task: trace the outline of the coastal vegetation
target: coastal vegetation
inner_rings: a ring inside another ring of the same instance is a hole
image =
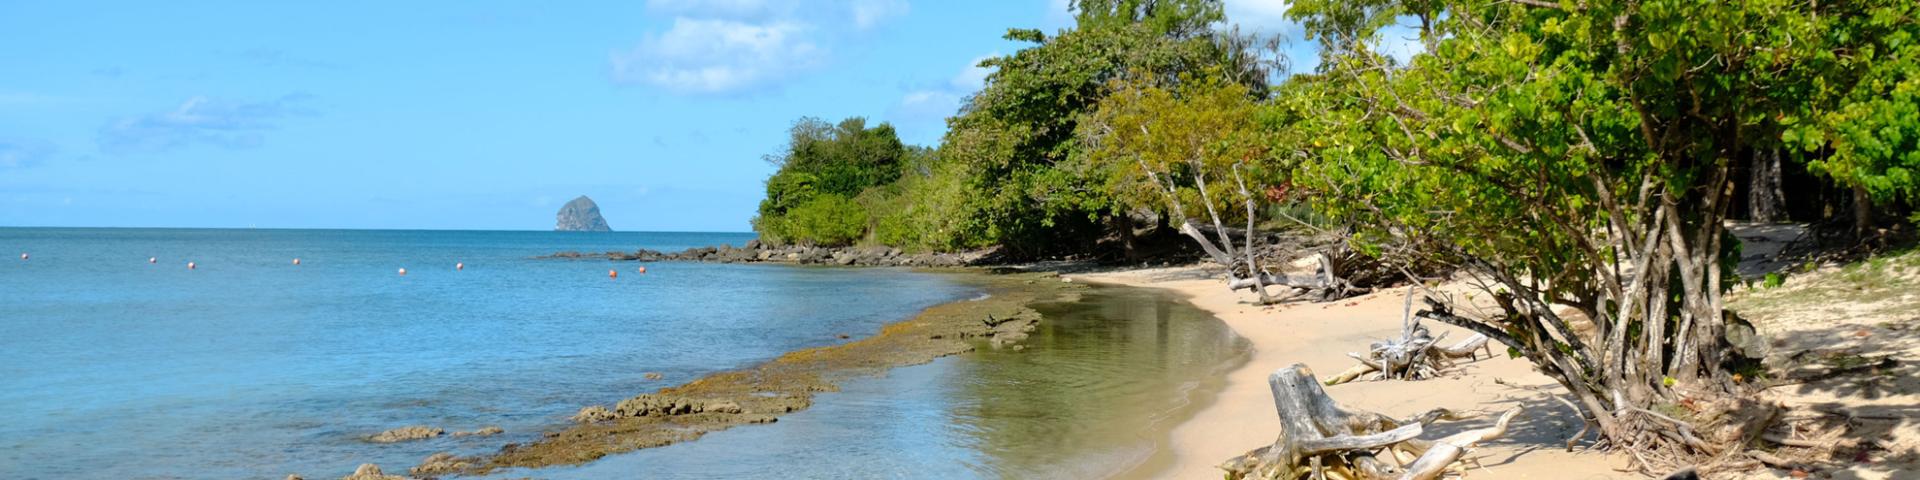
[[[800,146],[821,127],[802,121],[755,225],[773,242],[890,245],[915,250],[997,249],[1013,259],[1080,253],[1110,259],[1138,236],[1178,231],[1268,303],[1267,285],[1288,282],[1255,256],[1257,229],[1282,227],[1335,236],[1360,255],[1401,268],[1407,282],[1420,283],[1433,265],[1468,277],[1481,291],[1471,299],[1429,292],[1420,317],[1463,327],[1498,342],[1559,382],[1608,447],[1632,453],[1635,468],[1651,474],[1681,467],[1742,468],[1778,458],[1748,452],[1779,412],[1752,397],[1745,373],[1758,361],[1751,325],[1726,310],[1742,246],[1726,229],[1728,220],[1793,218],[1865,247],[1910,237],[1920,180],[1920,5],[1909,1],[1799,2],[1299,0],[1289,10],[1321,52],[1313,71],[1280,78],[1275,43],[1229,29],[1218,1],[1075,1],[1076,25],[1054,34],[1014,28],[1006,36],[1033,46],[980,64],[995,71],[949,122],[949,133],[935,148],[825,149],[873,157],[817,156]],[[851,120],[829,136],[839,143],[873,130]],[[829,168],[798,157],[847,163]],[[1784,182],[1813,186],[1785,194]],[[1475,301],[1493,314],[1468,314]],[[1310,207],[1310,219],[1287,213]]]

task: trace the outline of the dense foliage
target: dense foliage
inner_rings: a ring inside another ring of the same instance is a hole
[[[1812,161],[1815,169],[1886,195],[1911,188],[1913,105],[1899,99],[1913,75],[1915,18],[1911,1],[1857,2],[1829,5],[1787,1],[1491,2],[1440,3],[1424,1],[1300,1],[1291,10],[1322,43],[1326,62],[1318,76],[1296,78],[1272,107],[1292,111],[1290,128],[1305,131],[1310,139],[1275,145],[1303,159],[1292,175],[1327,213],[1353,222],[1356,242],[1372,249],[1410,249],[1478,275],[1501,313],[1484,318],[1433,315],[1498,339],[1562,382],[1613,445],[1660,453],[1639,466],[1651,469],[1702,462],[1733,438],[1694,436],[1694,430],[1643,413],[1683,398],[1738,399],[1738,379],[1725,368],[1745,355],[1723,340],[1734,325],[1725,318],[1722,299],[1738,247],[1725,239],[1736,169],[1757,151],[1797,139],[1804,150],[1830,153]],[[1400,66],[1376,50],[1380,28],[1403,19],[1417,21],[1424,54]]]
[[[889,124],[868,128],[863,118],[854,117],[833,125],[815,118],[802,118],[791,127],[789,144],[779,153],[766,158],[780,168],[767,182],[767,194],[753,223],[758,233],[772,241],[786,241],[825,245],[846,245],[860,239],[867,229],[869,214],[850,199],[873,187],[889,184],[900,178],[904,159],[910,154]]]
[[[1051,35],[1037,30],[1012,29],[1005,38],[1033,44],[1012,54],[983,61],[981,66],[993,68],[984,88],[969,99],[951,120],[940,149],[911,160],[916,165],[884,183],[867,176],[834,187],[859,184],[862,190],[832,190],[859,202],[873,220],[861,239],[919,250],[948,250],[999,246],[1020,257],[1087,250],[1111,231],[1111,220],[1133,204],[1117,198],[1107,188],[1106,171],[1075,161],[1086,149],[1076,134],[1079,124],[1110,91],[1114,80],[1136,76],[1174,85],[1185,73],[1211,70],[1256,94],[1265,90],[1266,66],[1252,59],[1246,39],[1214,30],[1224,18],[1218,0],[1149,1],[1145,0],[1077,1],[1077,26]],[[763,205],[755,229],[775,241],[827,243],[781,222],[786,212],[810,198],[809,192],[827,187],[816,167],[788,166],[768,182],[768,199]],[[780,158],[842,158],[831,154],[806,157],[799,146],[821,128],[806,120],[795,129],[793,145]]]

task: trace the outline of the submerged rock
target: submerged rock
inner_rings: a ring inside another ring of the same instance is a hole
[[[415,425],[392,429],[369,437],[365,440],[376,443],[392,443],[436,437],[444,433],[444,429],[420,425]]]
[[[488,426],[469,432],[464,431],[451,434],[456,437],[477,436],[490,436],[502,433],[505,431],[500,427],[496,426]]]
[[[458,457],[448,452],[439,452],[426,457],[421,464],[409,469],[409,474],[418,477],[428,477],[460,473],[472,467],[475,458]]]
[[[610,227],[602,216],[598,207],[591,199],[583,195],[565,204],[557,213],[556,231],[587,231],[606,232],[611,231]]]
[[[383,473],[381,469],[376,465],[371,463],[367,463],[359,466],[353,474],[344,477],[340,480],[409,480],[405,477],[396,475],[388,475]]]

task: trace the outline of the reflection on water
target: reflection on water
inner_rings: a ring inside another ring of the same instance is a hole
[[[1095,288],[1079,302],[1041,305],[1048,319],[1033,336],[1026,351],[984,351],[890,371],[886,376],[849,382],[842,392],[821,395],[812,409],[784,417],[774,425],[741,427],[713,434],[699,441],[614,456],[580,467],[507,472],[501,476],[533,475],[546,478],[1102,478],[1165,462],[1157,447],[1180,417],[1218,388],[1219,373],[1244,361],[1249,347],[1220,321],[1164,293],[1139,289]]]

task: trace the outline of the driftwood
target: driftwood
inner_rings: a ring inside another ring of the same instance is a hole
[[[1433,479],[1448,471],[1473,444],[1502,436],[1518,409],[1511,410],[1502,415],[1493,427],[1463,432],[1435,441],[1418,440],[1426,425],[1442,419],[1457,420],[1462,418],[1442,408],[1405,421],[1394,420],[1377,413],[1347,410],[1329,397],[1307,367],[1297,364],[1274,372],[1269,379],[1277,413],[1282,423],[1282,431],[1273,444],[1255,449],[1220,464],[1228,479],[1255,478],[1293,480],[1303,478],[1378,479]]]
[[[1476,334],[1451,346],[1440,345],[1446,334],[1435,337],[1411,315],[1403,314],[1403,329],[1401,338],[1371,343],[1368,354],[1349,353],[1359,364],[1326,380],[1326,386],[1346,383],[1364,377],[1369,380],[1384,380],[1389,379],[1418,380],[1438,377],[1443,370],[1459,359],[1477,360],[1479,351],[1485,351],[1492,358],[1489,336]],[[1407,295],[1407,311],[1411,311],[1412,287]]]

